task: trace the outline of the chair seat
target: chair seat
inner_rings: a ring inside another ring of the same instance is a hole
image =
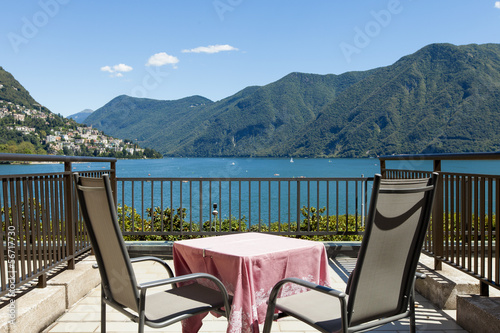
[[[341,330],[341,309],[339,299],[323,293],[310,291],[303,293],[277,299],[276,308],[289,314],[296,318],[306,322],[322,332],[337,332]]]
[[[181,287],[167,290],[147,295],[146,300],[145,315],[148,321],[156,323],[171,319],[179,316],[185,314],[193,315],[209,311],[210,309],[219,308],[224,306],[224,300],[220,291],[215,290],[196,283]]]

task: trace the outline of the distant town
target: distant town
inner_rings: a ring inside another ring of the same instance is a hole
[[[22,135],[25,140],[31,138],[31,142],[35,141],[35,145],[37,144],[42,145],[47,154],[62,155],[109,156],[133,158],[154,157],[158,154],[152,150],[140,148],[138,145],[129,140],[116,139],[106,135],[103,132],[89,126],[76,123],[74,120],[64,118],[47,111],[43,110],[41,105],[38,109],[30,108],[0,99],[0,119],[5,130],[16,132],[10,134]]]

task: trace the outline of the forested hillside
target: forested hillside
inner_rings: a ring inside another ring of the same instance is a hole
[[[0,153],[47,154],[90,156],[107,156],[129,158],[158,158],[162,155],[149,148],[143,149],[130,140],[116,139],[104,134],[100,130],[80,124],[71,119],[66,119],[59,115],[53,113],[33,99],[29,93],[11,74],[0,67]]]
[[[16,80],[12,74],[6,71],[0,66],[0,100],[8,102],[30,108],[38,106],[37,102],[36,102],[25,88]]]
[[[159,101],[121,96],[113,100],[87,118],[86,123],[91,124],[115,136],[130,136],[145,146],[153,148],[168,156],[281,156],[334,157],[365,157],[386,154],[446,152],[475,152],[497,151],[500,147],[500,65],[500,44],[454,46],[450,44],[433,44],[402,58],[392,65],[361,72],[349,72],[338,75],[325,75],[292,73],[277,81],[264,86],[247,88],[216,103],[199,96],[195,96],[176,101]]]
[[[292,73],[278,81],[262,87],[249,87],[229,97],[215,103],[200,96],[195,96],[175,101],[162,101],[135,98],[127,96],[119,96],[89,116],[84,122],[119,137],[132,132],[141,144],[153,147],[164,154],[172,156],[274,156],[278,147],[293,140],[303,126],[313,121],[323,107],[334,100],[335,96],[354,83],[366,76],[370,72],[357,72],[340,75],[324,75]]]
[[[427,46],[414,54],[403,58],[390,67],[376,69],[372,75],[352,86],[321,112],[314,124],[297,137],[293,145],[284,149],[281,153],[302,156],[341,156],[346,157],[372,156],[386,154],[419,153],[483,152],[500,150],[500,48],[499,44],[458,46],[447,44]]]

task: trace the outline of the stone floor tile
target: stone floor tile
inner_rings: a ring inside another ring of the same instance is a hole
[[[70,322],[72,323],[64,322],[58,322],[47,331],[43,332],[52,333],[79,333],[96,332],[99,325],[97,323],[87,322]]]
[[[318,332],[314,328],[307,324],[297,320],[280,320],[278,321],[273,323],[273,327],[278,326],[281,332],[294,332],[298,331],[303,332]]]
[[[68,312],[75,313],[75,312],[78,313],[78,312],[82,313],[86,313],[99,312],[100,314],[100,304],[80,304],[78,303],[72,307],[68,310]]]
[[[59,322],[86,322],[93,321],[95,320],[91,320],[92,316],[92,313],[82,312],[70,312],[72,313],[67,313],[60,317]]]
[[[201,328],[199,332],[201,333],[216,332],[226,332],[227,328],[227,321],[208,320],[204,320]]]
[[[107,321],[106,324],[106,332],[110,333],[119,332],[124,332],[122,333],[129,332],[137,332],[138,328],[138,324],[131,321],[125,322],[113,322]],[[99,328],[100,330],[100,324],[99,326],[98,324]]]

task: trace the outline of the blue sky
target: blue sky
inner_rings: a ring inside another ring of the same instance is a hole
[[[390,65],[402,57],[432,43],[471,44],[500,43],[500,1],[492,0],[433,0],[386,0],[382,1],[326,0],[202,0],[66,0],[12,1],[2,0],[0,16],[0,66],[14,75],[37,101],[54,112],[67,116],[87,108],[97,109],[120,94],[157,99],[172,100],[199,94],[216,102],[252,85],[265,85],[281,78],[291,72],[301,72],[321,74],[336,74]]]

